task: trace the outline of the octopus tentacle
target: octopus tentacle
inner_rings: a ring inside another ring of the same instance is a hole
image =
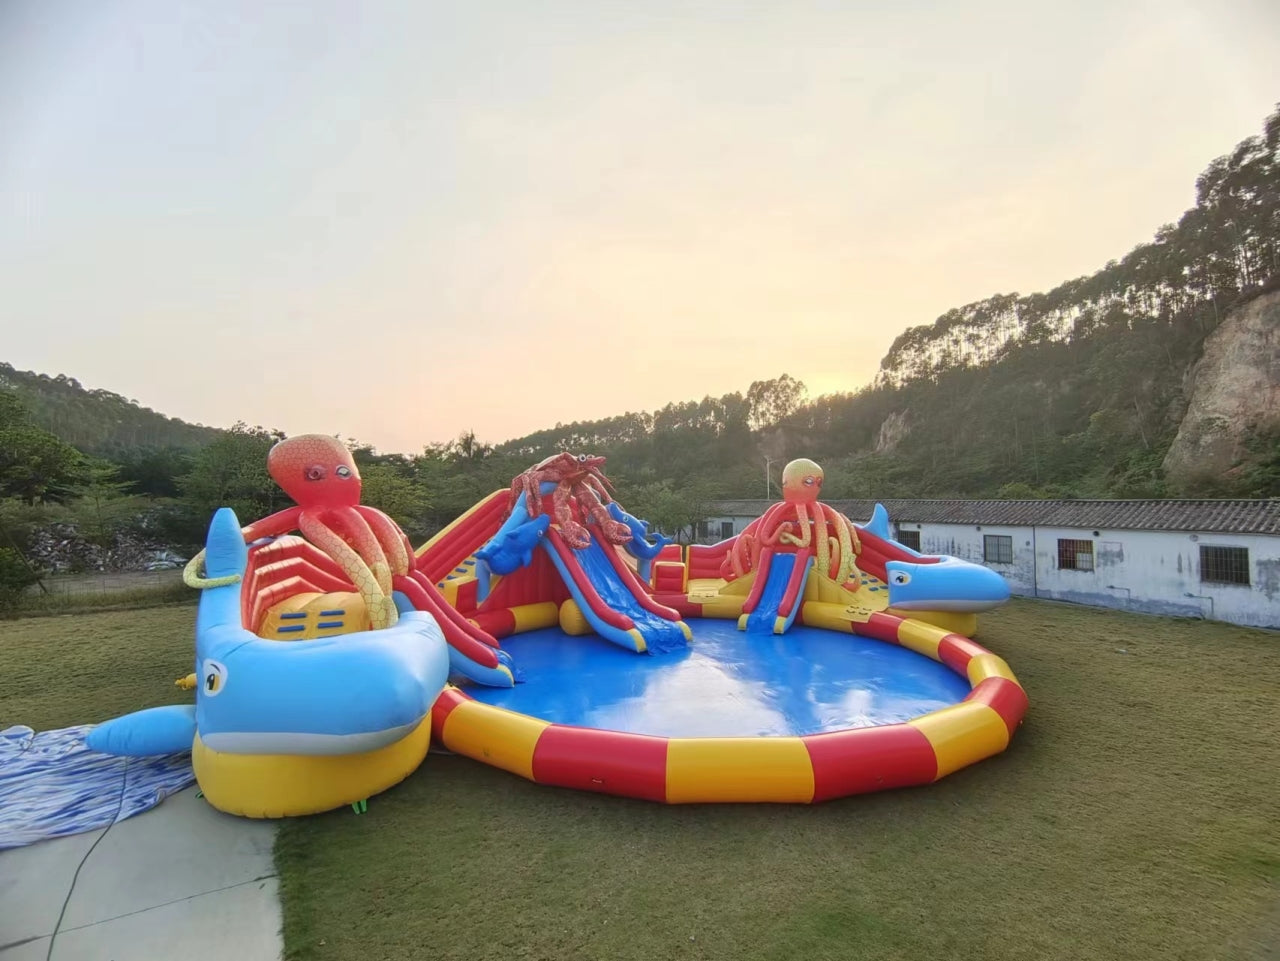
[[[784,514],[791,511],[791,506],[783,501],[772,505],[759,520],[759,528],[756,544],[756,553],[753,557],[753,567],[760,548],[764,546],[773,546],[777,544],[780,536],[788,531],[790,526],[780,529],[779,518]],[[790,525],[789,521],[782,523]]]
[[[845,517],[843,519],[851,535],[852,544],[855,554],[860,554],[862,549],[861,540],[857,528],[852,521]]]
[[[761,518],[756,518],[734,539],[727,556],[722,562],[720,570],[721,576],[727,577],[731,570],[735,577],[740,577],[749,569],[744,562],[750,551],[760,526]]]
[[[299,519],[299,528],[310,541],[340,564],[344,572],[356,587],[365,604],[372,628],[377,629],[392,626],[399,618],[391,598],[381,589],[376,577],[356,551],[321,519],[312,514],[303,512]]]
[[[409,567],[410,571],[417,570],[418,558],[408,537],[402,529],[398,532],[408,559]]]
[[[829,571],[831,560],[831,550],[827,532],[827,518],[825,505],[814,502],[814,538],[817,551],[817,560],[818,569],[825,574]]]
[[[405,574],[413,568],[411,551],[407,550],[407,541],[401,528],[385,513],[375,508],[365,505],[357,505],[354,509],[365,521],[381,546],[392,575]]]
[[[379,540],[366,518],[353,507],[337,507],[326,511],[321,519],[328,526],[341,536],[360,555],[374,575],[380,588],[385,595],[390,596],[392,591],[391,580],[391,566]]]
[[[787,520],[781,522],[769,533],[763,535],[760,542],[762,546],[773,547],[780,543],[792,543],[795,537],[790,533],[795,526],[795,521]]]
[[[835,512],[833,508],[825,507],[830,514],[839,539],[839,565],[837,573],[834,578],[838,584],[845,584],[849,578],[851,571],[856,569],[855,564],[854,550],[847,519]]]
[[[263,537],[280,535],[298,528],[298,519],[304,509],[299,506],[294,506],[260,519],[241,529],[246,542],[246,544]]]
[[[744,531],[739,537],[730,553],[730,560],[735,577],[742,577],[750,567],[744,563],[743,554],[750,555],[756,540],[755,536]]]
[[[850,520],[842,515],[840,519],[844,522],[840,529],[841,535],[848,538],[847,544],[842,541],[842,548],[848,557],[848,568],[843,583],[851,578],[860,578],[860,571],[857,564],[856,557],[861,551],[861,542],[856,528]]]
[[[816,531],[816,527],[821,517],[820,510],[815,510],[815,516],[812,521],[814,528],[810,526],[811,522],[808,513],[808,505],[802,502],[797,505],[798,518],[802,528],[802,535],[797,545],[802,548],[809,547],[813,540],[813,535]]]
[[[802,548],[808,547],[812,541],[809,518],[806,504],[799,502],[795,506],[797,521],[802,532],[800,537],[788,532],[780,535],[779,541]]]

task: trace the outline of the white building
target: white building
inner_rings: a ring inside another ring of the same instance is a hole
[[[898,541],[925,554],[945,554],[984,564],[1004,575],[1014,594],[1166,615],[1196,617],[1257,627],[1280,628],[1280,500],[1047,500],[1013,501],[883,499]],[[740,532],[771,503],[760,499],[717,502],[715,515],[698,528],[699,540],[714,542]],[[827,502],[856,523],[867,523],[875,500]]]

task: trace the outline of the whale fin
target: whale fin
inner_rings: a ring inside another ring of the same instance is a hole
[[[196,631],[197,664],[206,656],[217,638],[232,644],[253,636],[242,628],[240,599],[242,586],[241,580],[247,568],[248,549],[235,512],[224,506],[215,512],[207,532],[204,561],[206,576],[211,579],[237,576],[234,581],[218,586],[202,589],[198,607]]]
[[[86,746],[93,751],[117,756],[146,757],[184,752],[192,749],[196,728],[194,705],[170,705],[143,710],[125,715],[97,725],[86,735]]]
[[[881,503],[876,503],[871,517],[864,529],[884,540],[894,541],[894,537],[890,527],[888,512]]]
[[[235,574],[243,574],[246,567],[248,550],[236,515],[232,509],[225,507],[216,510],[207,532],[205,565],[206,576],[212,579]]]

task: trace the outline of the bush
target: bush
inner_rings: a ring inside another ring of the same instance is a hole
[[[21,596],[27,588],[39,580],[41,574],[29,566],[18,552],[8,547],[0,547],[0,611],[12,610],[18,603]]]

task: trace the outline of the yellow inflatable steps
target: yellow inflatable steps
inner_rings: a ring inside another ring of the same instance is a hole
[[[364,602],[358,593],[353,592],[324,594],[309,592],[295,595],[269,608],[258,630],[259,636],[271,640],[294,641],[352,633],[368,629],[368,618]]]

